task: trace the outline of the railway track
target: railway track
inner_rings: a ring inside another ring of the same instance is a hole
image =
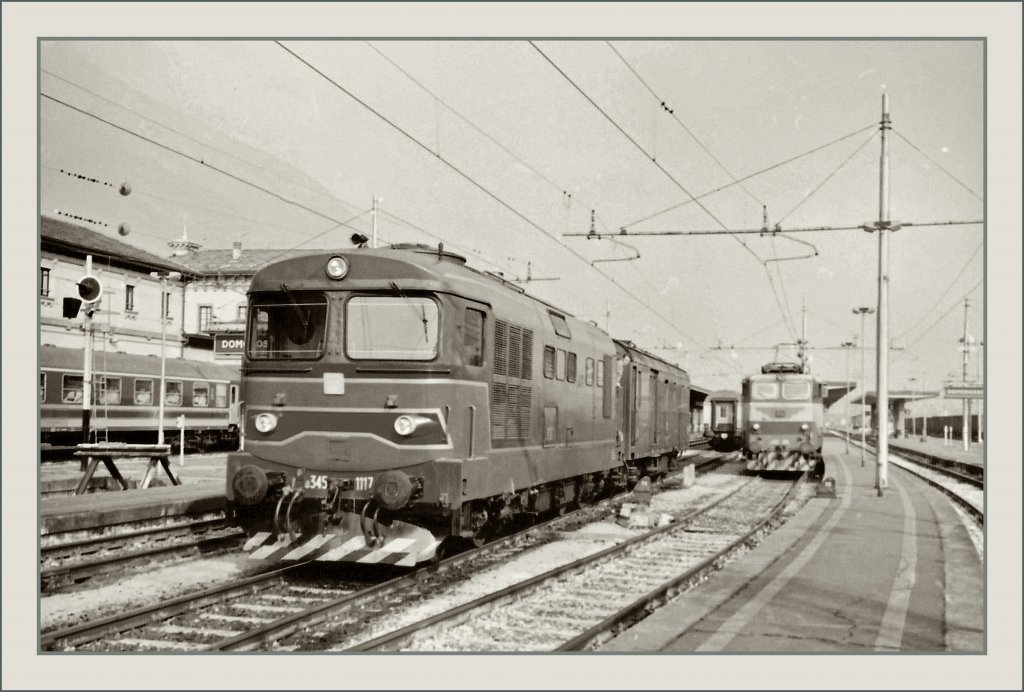
[[[347,565],[329,565],[328,576],[310,576],[311,571],[326,569],[323,565],[304,563],[242,579],[140,609],[42,634],[40,643],[43,650],[246,650],[265,646],[328,619],[334,619],[346,613],[371,614],[389,603],[401,602],[417,593],[430,593],[438,580],[458,579],[461,573],[476,571],[557,538],[556,527],[606,514],[610,503],[624,498],[618,496],[519,532],[431,565],[395,576],[401,570],[357,571],[365,580],[355,581],[356,570]],[[694,465],[705,471],[723,463],[723,455],[711,454]]]
[[[44,594],[68,587],[92,582],[99,577],[121,575],[131,568],[151,565],[155,562],[193,556],[214,554],[238,547],[245,537],[241,531],[224,527],[223,516],[147,528],[75,540],[62,540],[46,535],[47,544],[40,546],[40,586]]]
[[[582,650],[600,643],[697,581],[739,549],[783,512],[800,482],[781,483],[756,479],[675,522],[477,599],[349,648],[353,651],[507,651]]]

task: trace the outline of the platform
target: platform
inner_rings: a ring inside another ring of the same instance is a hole
[[[928,437],[923,443],[919,437],[908,436],[889,440],[889,448],[898,454],[899,448],[906,448],[913,452],[917,452],[961,463],[979,466],[984,466],[984,444],[972,442],[970,451],[964,451],[962,440],[953,440],[950,446],[944,446],[942,438]]]
[[[895,468],[890,469],[890,487],[880,499],[874,488],[874,463],[861,467],[858,453],[844,456],[842,439],[826,440],[826,475],[837,479],[837,498],[814,498],[755,549],[606,644],[601,651],[791,653],[816,652],[984,652],[984,567],[961,519],[948,499],[922,482]]]

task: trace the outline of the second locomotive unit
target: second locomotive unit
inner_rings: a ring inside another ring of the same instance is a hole
[[[244,451],[228,457],[226,490],[231,518],[247,530],[250,557],[267,560],[316,560],[411,565],[438,557],[443,543],[485,541],[510,521],[575,506],[639,478],[667,472],[688,444],[689,378],[684,371],[530,296],[511,283],[467,267],[463,258],[440,248],[408,245],[284,259],[254,275],[249,296],[249,322],[242,368]]]
[[[810,472],[820,476],[825,470],[822,453],[825,386],[809,373],[803,362],[773,362],[762,367],[761,374],[748,376],[742,383],[742,416],[744,423],[743,445],[749,471],[765,471]]]

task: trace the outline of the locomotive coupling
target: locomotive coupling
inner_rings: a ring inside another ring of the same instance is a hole
[[[395,469],[386,471],[377,477],[371,490],[372,496],[381,507],[390,510],[398,510],[405,506],[409,501],[412,495],[413,487],[410,477],[402,471]]]
[[[243,466],[236,472],[232,481],[232,487],[236,499],[239,503],[251,506],[258,505],[266,497],[269,487],[267,475],[261,467],[250,464]]]

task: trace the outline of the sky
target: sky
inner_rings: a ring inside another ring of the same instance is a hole
[[[831,381],[846,380],[847,360],[840,343],[860,339],[860,321],[851,308],[877,304],[878,236],[858,230],[793,234],[793,238],[728,235],[590,239],[563,235],[589,231],[593,209],[597,232],[760,229],[765,206],[769,225],[785,229],[860,225],[878,220],[881,94],[890,98],[890,218],[909,223],[976,221],[984,219],[984,45],[979,41],[714,40],[446,41],[67,41],[43,41],[40,53],[40,198],[42,214],[83,216],[99,223],[86,225],[164,257],[183,230],[203,247],[346,249],[354,229],[371,236],[371,199],[380,198],[379,241],[444,243],[481,269],[550,280],[523,283],[528,292],[685,366],[698,386],[730,389],[772,357],[772,346],[799,338],[805,321],[814,372]],[[969,298],[968,331],[978,342],[984,338],[984,226],[976,224],[902,229],[890,235],[891,388],[935,389],[961,373],[965,297]],[[68,175],[67,171],[133,189],[130,195]],[[866,321],[866,344],[874,348],[874,317]],[[874,352],[868,351],[869,390],[874,388]],[[971,355],[970,377],[980,373],[976,352]],[[124,239],[115,232],[122,222],[131,228]],[[856,380],[860,358],[849,359]]]

